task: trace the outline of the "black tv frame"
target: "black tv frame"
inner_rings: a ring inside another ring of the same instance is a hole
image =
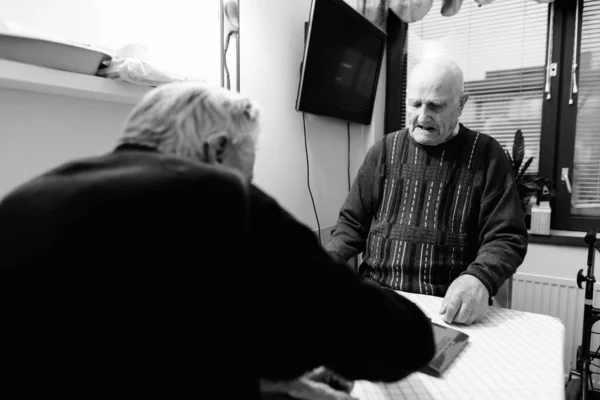
[[[349,5],[343,0],[312,0],[311,5],[310,16],[307,31],[305,28],[305,42],[303,54],[303,60],[301,65],[300,78],[296,102],[296,111],[309,113],[367,125],[371,123],[373,114],[377,88],[383,62],[383,56],[386,50],[387,34]],[[312,31],[313,18],[316,5],[320,1],[328,1],[356,20],[357,23],[360,24],[376,36],[382,41],[382,48],[377,61],[376,74],[371,93],[372,93],[369,105],[371,112],[368,120],[359,118],[354,116],[349,113],[331,113],[337,115],[326,114],[319,111],[311,110],[310,107],[301,109],[301,103],[304,86],[305,69],[307,64],[309,50]]]

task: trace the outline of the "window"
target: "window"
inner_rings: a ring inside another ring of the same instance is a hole
[[[579,58],[573,62],[578,63],[579,78],[576,102],[577,112],[575,127],[575,140],[573,170],[573,179],[571,209],[571,214],[579,216],[600,216],[600,55],[600,0],[585,0],[583,9],[580,50]]]
[[[538,171],[539,153],[542,119],[542,109],[545,75],[548,22],[548,6],[529,1],[498,1],[480,8],[473,2],[464,3],[459,13],[451,18],[445,17],[433,9],[423,20],[408,25],[407,70],[408,75],[420,60],[437,56],[448,56],[458,62],[465,76],[465,88],[470,97],[461,117],[461,122],[471,129],[489,134],[497,139],[505,148],[510,149],[516,130],[521,129],[526,140],[526,157],[533,156],[534,160],[528,171],[534,173]]]
[[[558,92],[559,100],[557,107],[559,127],[554,144],[555,154],[552,172],[557,185],[557,194],[553,212],[555,215],[553,225],[554,229],[571,230],[583,230],[600,227],[600,49],[600,0],[581,0],[556,4],[557,16],[555,22],[564,26],[562,38],[557,39],[561,53],[552,55],[558,60],[560,84]],[[551,136],[542,140],[551,141]]]

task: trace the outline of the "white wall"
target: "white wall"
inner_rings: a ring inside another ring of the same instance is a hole
[[[262,128],[255,171],[256,183],[275,198],[296,217],[313,228],[317,227],[306,183],[306,160],[303,131],[302,114],[294,111],[304,44],[304,23],[309,17],[311,0],[240,0],[241,69],[241,91],[251,97],[260,104],[263,112]],[[306,120],[312,191],[314,195],[320,221],[322,227],[333,225],[336,221],[339,210],[347,194],[347,124],[342,121],[306,114]],[[351,124],[351,173],[353,179],[368,148],[383,132],[385,67],[380,78],[375,114],[371,126],[365,128],[361,125]],[[355,0],[347,0],[354,7]]]
[[[17,185],[48,169],[71,159],[104,153],[114,148],[121,126],[130,110],[131,106],[57,96],[0,89],[0,198]]]
[[[518,272],[531,274],[551,276],[568,279],[575,280],[578,269],[584,269],[584,273],[587,274],[587,248],[582,247],[556,246],[530,243],[528,247],[528,252],[523,264],[519,267]],[[582,243],[585,233],[581,233]],[[600,268],[600,262],[597,267]]]

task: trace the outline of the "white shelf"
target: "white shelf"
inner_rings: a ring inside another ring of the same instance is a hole
[[[11,89],[89,99],[127,104],[137,104],[144,94],[148,92],[151,88],[89,75],[75,73],[52,69],[8,60],[0,59],[0,88]]]

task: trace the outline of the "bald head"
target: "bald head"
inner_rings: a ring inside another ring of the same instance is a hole
[[[462,71],[457,63],[450,59],[444,58],[435,58],[423,61],[415,66],[410,75],[408,82],[408,88],[412,85],[423,86],[428,86],[442,90],[453,94],[459,96],[463,91],[464,80]]]
[[[417,142],[426,145],[438,145],[450,139],[469,95],[463,92],[464,81],[463,74],[457,63],[447,58],[436,58],[426,60],[416,65],[410,75],[407,84],[407,94],[406,101],[410,133]]]

